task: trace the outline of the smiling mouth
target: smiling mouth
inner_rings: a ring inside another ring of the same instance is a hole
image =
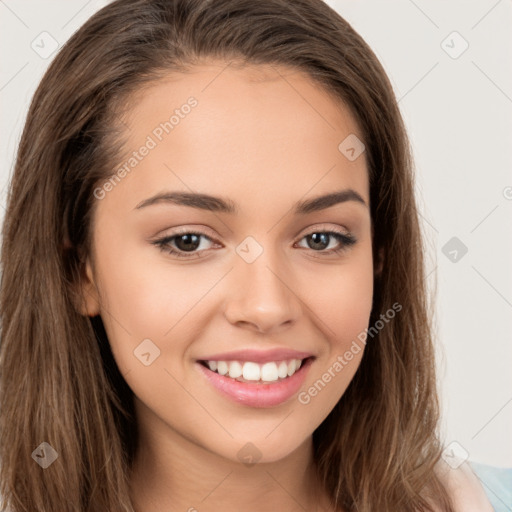
[[[250,361],[220,361],[213,360],[205,361],[197,361],[203,366],[213,372],[225,377],[241,382],[256,384],[269,384],[284,381],[295,374],[304,364],[308,359],[314,359],[314,357],[308,357],[304,359],[291,359],[267,362],[262,364]]]

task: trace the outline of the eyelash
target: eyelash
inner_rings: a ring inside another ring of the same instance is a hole
[[[207,239],[213,241],[209,236],[204,233],[187,230],[183,230],[182,232],[176,233],[171,236],[167,236],[152,242],[150,242],[164,252],[180,258],[185,258],[194,259],[202,256],[193,256],[205,251],[187,252],[178,250],[169,246],[170,242],[175,239],[186,234],[199,236]],[[341,243],[340,247],[334,249],[317,251],[310,249],[311,251],[320,253],[323,255],[327,255],[338,254],[347,250],[357,242],[356,238],[352,234],[335,231],[326,231],[316,230],[304,235],[299,241],[313,234],[326,234],[331,236]]]

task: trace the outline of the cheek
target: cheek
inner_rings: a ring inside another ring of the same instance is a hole
[[[372,306],[373,292],[373,276],[370,274],[354,272],[344,278],[340,278],[340,283],[336,294],[331,297],[330,306],[328,312],[326,312],[326,322],[331,329],[329,338],[333,341],[333,348],[340,350],[346,350],[346,346],[362,332],[367,328]]]
[[[364,244],[346,262],[320,279],[314,279],[317,284],[310,295],[310,306],[322,321],[323,331],[330,342],[333,350],[341,350],[367,328],[373,301],[373,263],[370,244]]]
[[[320,400],[328,409],[334,406],[346,389],[357,370],[361,361],[365,346],[365,332],[368,328],[373,298],[373,264],[370,244],[363,247],[347,261],[347,265],[339,267],[336,272],[332,272],[328,281],[323,279],[324,286],[316,291],[311,297],[311,306],[321,320],[318,324],[324,334],[326,342],[326,349],[318,363],[317,371],[311,377],[309,385],[313,385],[315,389],[306,389],[307,396],[305,400],[316,396],[327,386],[329,391],[323,393]]]
[[[98,236],[97,273],[102,303],[102,318],[115,359],[123,375],[135,369],[130,375],[135,378],[134,374],[143,370],[136,354],[150,352],[150,361],[158,353],[151,366],[181,371],[190,341],[198,337],[212,309],[212,301],[216,298],[214,286],[227,271],[214,265],[191,265],[166,262],[164,256],[160,257],[157,248],[150,246],[140,249],[122,248],[122,240]]]
[[[169,404],[178,404],[184,400],[183,388],[177,383],[183,381],[183,362],[190,336],[190,319],[199,308],[195,306],[212,284],[190,283],[189,274],[178,267],[147,265],[147,256],[133,251],[106,251],[98,257],[98,279],[101,284],[102,311],[101,315],[115,361],[126,382],[141,402],[153,410],[162,411],[168,410]],[[188,403],[189,409],[193,410],[193,403]]]
[[[158,284],[158,272],[147,263],[139,252],[123,245],[123,237],[110,230],[111,237],[100,232],[97,236],[96,243],[97,279],[101,304],[101,315],[114,356],[121,372],[130,371],[136,362],[134,351],[144,340],[160,340],[163,333],[169,329],[172,319],[164,314],[165,303],[164,292],[167,288],[161,278]],[[160,342],[156,343],[160,351]]]
[[[177,267],[154,264],[154,255],[158,253],[158,248],[151,246],[148,242],[147,247],[140,248],[136,243],[123,244],[123,238],[133,238],[133,233],[117,237],[110,229],[111,238],[105,232],[98,235],[97,268],[101,299],[106,313],[111,317],[107,321],[118,324],[116,329],[122,328],[135,339],[154,336],[161,337],[172,325],[177,317],[184,313],[190,294],[193,294],[194,284],[183,279],[184,273]]]

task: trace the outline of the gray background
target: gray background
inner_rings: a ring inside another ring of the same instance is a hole
[[[455,1],[451,0],[341,1],[332,0],[327,2],[352,24],[374,50],[390,76],[410,135],[416,162],[418,199],[428,248],[426,278],[432,292],[437,287],[436,320],[443,412],[443,440],[472,460],[499,466],[512,466],[512,343],[512,271],[512,230],[512,0]],[[54,54],[47,57],[39,53],[51,49],[51,38],[60,46],[90,15],[109,2],[78,0],[0,0],[0,98],[1,104],[0,137],[0,215],[3,220],[7,184],[30,99]]]

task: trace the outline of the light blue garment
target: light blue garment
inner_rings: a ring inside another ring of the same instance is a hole
[[[502,468],[469,461],[471,467],[473,471],[479,479],[485,491],[487,496],[493,507],[495,512],[512,512],[512,468]]]

